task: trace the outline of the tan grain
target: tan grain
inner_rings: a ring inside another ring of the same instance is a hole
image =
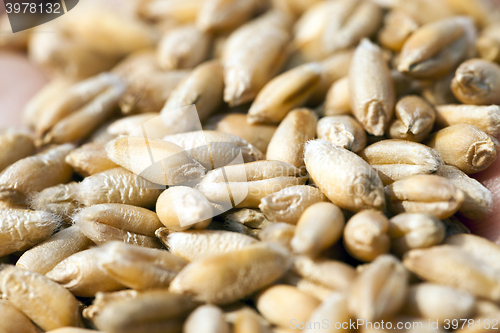
[[[294,236],[291,242],[292,248],[296,254],[306,255],[312,257],[318,256],[321,251],[326,249],[332,245],[340,239],[345,224],[344,217],[341,210],[332,203],[325,202],[321,202],[312,205],[305,209],[301,215],[296,227]]]
[[[362,270],[353,283],[351,291],[348,297],[348,301],[349,311],[354,317],[368,321],[376,321],[386,317],[390,317],[399,311],[405,302],[408,285],[409,274],[398,259],[390,255],[382,255]]]
[[[187,231],[181,232],[171,232],[166,228],[161,228],[156,231],[156,235],[165,245],[170,252],[190,262],[196,261],[201,259],[242,249],[257,242],[254,238],[248,236],[240,233],[220,230]]]
[[[438,175],[444,177],[452,182],[456,188],[460,189],[464,194],[464,201],[459,210],[460,213],[470,219],[482,219],[492,211],[493,207],[492,192],[475,179],[468,176],[457,168],[452,166],[448,166],[444,165],[438,172]]]
[[[27,157],[16,162],[3,171],[0,176],[0,200],[8,201],[14,204],[25,204],[27,199],[30,194],[58,184],[65,183],[69,181],[73,173],[72,168],[65,162],[65,158],[75,146],[67,144],[52,148],[33,156]]]
[[[283,275],[288,267],[286,255],[277,248],[262,244],[255,244],[239,250],[198,260],[185,267],[172,282],[169,291],[191,295],[196,300],[216,304],[226,304],[231,303],[268,285]]]
[[[290,111],[295,108],[303,105],[314,91],[320,82],[322,68],[320,64],[316,63],[307,63],[287,71],[268,82],[257,95],[248,112],[248,120],[251,124],[258,123],[278,123],[283,120]]]
[[[384,185],[388,185],[395,181],[402,180],[414,175],[431,174],[436,173],[443,164],[443,161],[438,153],[434,150],[422,144],[403,140],[392,139],[390,140],[383,140],[370,145],[360,152],[360,156],[366,161],[377,171]]]
[[[73,226],[60,231],[50,237],[45,241],[24,252],[22,256],[17,260],[16,265],[21,268],[29,270],[37,273],[44,274],[50,271],[59,263],[70,256],[84,250],[93,245],[93,242],[84,235],[77,226]]]
[[[296,224],[304,211],[310,206],[318,202],[327,201],[326,197],[321,192],[317,187],[303,185],[288,187],[262,198],[259,208],[268,220],[274,222],[284,222],[292,224]]]
[[[311,177],[320,189],[331,202],[342,208],[354,211],[370,208],[382,209],[385,205],[382,183],[376,172],[365,161],[355,154],[343,148],[337,147],[331,143],[323,140],[315,140],[307,143],[304,151],[306,167]]]
[[[344,247],[350,255],[359,260],[367,262],[375,260],[379,256],[385,253],[389,252],[390,245],[390,239],[388,234],[389,228],[389,221],[381,212],[373,210],[364,210],[354,215],[347,223],[343,231],[343,239]]]
[[[388,199],[388,204],[391,210],[394,214],[403,213],[424,213],[431,214],[440,219],[443,219],[452,216],[460,207],[464,200],[464,196],[463,192],[455,187],[452,182],[443,177],[432,175],[416,175],[395,182],[389,185],[385,188],[385,192]]]
[[[349,77],[350,104],[353,114],[363,126],[368,133],[379,136],[384,134],[388,126],[394,112],[395,98],[395,93],[394,84],[386,63],[384,59],[380,48],[366,39],[359,44],[355,52],[350,66]]]
[[[400,257],[406,252],[412,249],[419,248],[425,248],[440,244],[445,237],[446,227],[442,222],[432,215],[413,213],[405,213],[394,216],[390,219],[388,233],[391,239],[391,251]]]
[[[492,164],[496,159],[498,155],[498,142],[495,138],[488,135],[478,128],[472,125],[462,124],[452,125],[439,131],[429,138],[426,144],[438,152],[446,164],[454,166],[467,174],[473,174],[482,171]]]
[[[5,298],[14,306],[19,309],[38,326],[45,331],[67,326],[82,327],[78,301],[68,290],[52,281],[43,275],[12,266],[4,266],[0,272],[0,290]]]
[[[436,112],[430,104],[422,98],[413,95],[411,96],[405,96],[397,102],[395,109],[395,115],[397,119],[392,122],[388,134],[393,139],[401,139],[419,142],[425,139],[431,131],[434,125],[436,118]]]

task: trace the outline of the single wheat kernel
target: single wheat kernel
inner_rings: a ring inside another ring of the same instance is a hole
[[[377,321],[383,318],[390,317],[398,312],[404,304],[408,288],[408,282],[409,276],[408,272],[398,259],[390,255],[381,255],[376,260],[369,264],[359,273],[352,286],[348,298],[349,311],[354,317],[368,321]]]
[[[344,247],[350,255],[359,260],[365,261],[373,261],[379,256],[389,251],[391,243],[388,233],[389,227],[389,221],[381,212],[373,210],[365,210],[358,213],[349,219],[343,231],[343,239]]]
[[[0,271],[0,290],[5,298],[14,306],[20,310],[38,326],[43,330],[47,331],[58,328],[68,326],[82,327],[78,301],[68,290],[44,276],[40,274],[12,266],[5,265]]]
[[[306,142],[315,138],[318,117],[315,113],[307,109],[296,109],[288,114],[279,125],[270,142],[267,150],[266,159],[271,160],[276,160],[286,162],[291,164],[298,168],[304,167],[304,146]]]
[[[181,332],[184,318],[198,305],[187,296],[172,293],[165,289],[155,289],[142,292],[136,292],[132,295],[121,297],[112,297],[101,300],[100,308],[93,314],[92,321],[97,328],[105,332],[114,333],[126,332],[135,333],[143,332],[160,333],[160,332],[167,333]]]
[[[320,82],[322,66],[317,63],[308,63],[287,71],[268,82],[257,95],[248,112],[248,120],[251,124],[258,123],[278,123],[284,119],[290,110],[303,105],[314,91]]]
[[[266,319],[273,324],[284,327],[289,327],[292,319],[294,319],[298,322],[303,322],[307,321],[315,309],[319,306],[320,302],[319,300],[299,290],[295,287],[287,285],[275,285],[266,289],[257,296],[256,306],[259,311],[264,317]]]
[[[464,62],[457,68],[454,79],[451,84],[451,89],[458,100],[465,104],[481,105],[500,104],[500,65],[483,59],[472,59]]]
[[[435,106],[440,105],[451,104],[455,104],[459,103],[452,91],[450,86],[452,81],[454,77],[454,73],[451,71],[445,76],[429,85],[429,84],[421,89],[421,95],[430,103]],[[424,82],[429,82],[428,80]]]
[[[422,144],[404,140],[390,139],[392,140],[383,140],[370,145],[361,151],[359,155],[373,167],[378,173],[385,186],[399,180],[403,180],[409,176],[436,173],[443,164],[443,161],[438,153],[434,150]]]
[[[15,209],[8,208],[4,209],[0,209],[0,257],[10,254],[17,251],[23,251],[28,249],[50,237],[60,225],[61,221],[59,217],[50,213],[42,211],[34,211],[22,209]]]
[[[425,248],[440,244],[445,237],[446,227],[442,222],[432,215],[412,213],[402,213],[390,219],[388,233],[391,239],[391,251],[397,255],[402,256],[406,252],[412,249],[419,248]]]
[[[157,52],[157,59],[158,63],[163,70],[172,70],[177,69],[192,68],[204,61],[208,55],[211,42],[211,36],[191,25],[185,25],[172,28],[165,33],[159,42]]]
[[[224,99],[230,106],[236,106],[252,100],[258,92],[274,75],[279,70],[287,55],[287,48],[291,37],[288,30],[291,23],[289,17],[277,11],[270,12],[242,26],[232,33],[225,43],[222,58],[224,69],[224,80],[225,84]]]
[[[214,215],[212,207],[206,197],[199,191],[193,188],[184,186],[171,187],[166,190],[160,195],[156,204],[156,210],[159,219],[164,226],[171,230],[178,231],[186,230],[192,227],[196,229],[203,229],[209,225]]]
[[[131,172],[123,168],[119,167],[102,172],[85,178],[77,187],[75,196],[78,202],[88,206],[105,203],[117,203],[126,204],[149,208],[154,207],[158,197],[161,193],[163,189],[141,177],[135,175]]]
[[[420,283],[410,287],[405,305],[402,310],[403,314],[411,316],[440,321],[453,320],[459,320],[463,318],[470,318],[474,313],[476,305],[476,300],[474,296],[467,292],[447,286],[430,283]]]
[[[366,133],[358,121],[347,115],[339,115],[335,116],[327,116],[319,120],[317,127],[317,138],[329,141],[337,146],[347,149],[354,152],[358,152],[366,146]]]
[[[183,327],[183,332],[188,333],[229,333],[230,331],[228,323],[226,323],[224,319],[222,310],[218,307],[213,305],[202,305],[193,311],[186,320]]]
[[[118,167],[118,165],[111,161],[108,157],[105,150],[104,144],[94,143],[88,143],[74,150],[67,155],[65,159],[66,163],[72,166],[75,171],[84,177],[86,177],[103,171]]]
[[[366,39],[364,39],[357,48],[350,65],[349,78],[350,104],[353,114],[368,133],[379,136],[383,135],[388,126],[394,112],[395,98],[395,91],[394,84],[386,63],[384,59],[380,48]]]
[[[131,54],[114,68],[113,72],[124,80],[127,85],[127,90],[121,98],[119,104],[123,114],[160,112],[171,93],[181,81],[187,77],[190,71],[184,70],[162,71],[156,61],[156,54],[154,50],[142,50]]]
[[[150,247],[161,247],[161,245],[155,236],[155,230],[163,226],[155,213],[143,208],[130,205],[120,204],[108,204],[94,205],[80,210],[73,218],[75,225],[90,239],[97,244],[102,244],[108,241],[115,240],[121,241],[135,245]]]
[[[471,105],[460,105],[457,104],[453,105],[441,105],[436,107],[436,112],[437,116],[436,120],[436,124],[442,127],[452,126],[458,124],[467,124],[476,126],[487,134],[493,136],[500,134],[500,106],[496,105],[483,106]]]
[[[351,114],[350,97],[349,82],[349,78],[350,77],[346,76],[338,80],[333,83],[327,93],[325,101],[325,116],[349,115]]]
[[[24,252],[22,256],[16,261],[16,266],[41,274],[45,274],[50,271],[59,263],[70,256],[86,249],[93,245],[93,242],[82,233],[78,227],[74,226],[60,231],[50,237],[45,241]]]
[[[151,139],[140,137],[120,137],[106,144],[106,150],[109,159],[121,166],[137,175],[157,184],[166,185],[178,185],[201,177],[204,173],[204,168],[185,151],[176,144],[158,139]]]
[[[379,31],[378,40],[381,45],[393,51],[400,52],[407,38],[419,28],[419,24],[413,16],[401,10],[396,9],[389,12],[384,19],[384,27]]]
[[[470,18],[462,16],[454,16],[456,17],[447,18],[426,24],[419,28],[407,39],[402,47],[399,64],[396,68],[401,72],[419,78],[437,78],[441,77],[451,70],[463,60],[471,51],[475,42],[475,29],[473,21]]]
[[[427,101],[420,97],[412,95],[404,97],[397,102],[395,109],[395,114],[397,119],[392,122],[388,134],[393,139],[401,139],[419,142],[425,139],[432,130],[436,116],[436,112],[432,106]]]
[[[45,274],[45,276],[60,284],[76,296],[85,297],[93,297],[98,292],[113,291],[123,289],[126,287],[118,282],[101,267],[100,262],[107,254],[102,252],[97,246],[93,248],[76,253],[63,260],[59,263],[50,271]]]
[[[162,139],[179,146],[185,150],[192,157],[201,164],[208,170],[212,170],[233,163],[237,163],[250,162],[263,159],[262,153],[256,148],[238,136],[220,132],[207,130],[205,131],[199,131],[189,132],[166,136]]]
[[[492,300],[496,302],[500,301],[500,277],[497,269],[491,267],[482,259],[455,245],[442,245],[432,247],[428,249],[417,249],[409,251],[403,262],[404,266],[421,278],[427,281],[450,286],[469,292],[474,295]]]
[[[29,135],[25,133],[19,131],[9,130],[4,131],[0,130],[0,146],[2,147],[2,151],[0,153],[0,172],[12,164],[35,153],[35,147],[33,142],[33,138]]]
[[[340,208],[329,202],[321,202],[312,205],[305,209],[301,215],[296,227],[294,236],[291,242],[292,249],[295,253],[312,257],[317,257],[319,253],[332,245],[340,239],[345,224],[344,217]]]
[[[470,177],[455,167],[445,165],[440,168],[437,175],[444,177],[452,182],[456,188],[460,189],[464,194],[464,201],[459,209],[459,213],[467,217],[468,218],[478,220],[483,218],[491,212],[493,208],[493,199],[491,191],[485,187],[479,182],[473,178]]]
[[[488,135],[478,128],[472,125],[462,124],[447,127],[439,131],[429,138],[426,144],[437,151],[440,155],[445,163],[456,167],[467,174],[471,174],[479,172],[485,169],[495,161],[498,155],[498,141],[493,137]]]
[[[136,290],[140,290],[158,288],[166,288],[174,277],[180,272],[187,262],[181,258],[166,251],[136,246],[120,242],[109,242],[99,248],[100,251],[98,260],[101,268],[116,281],[125,286]]]
[[[199,64],[171,93],[165,105],[161,111],[162,122],[167,132],[165,135],[186,132],[200,129],[199,121],[203,122],[215,111],[219,108],[222,102],[224,85],[223,80],[223,69],[221,64],[217,59]],[[194,104],[197,112],[190,112],[184,108]]]
[[[65,183],[71,179],[73,172],[72,167],[65,162],[65,158],[75,146],[69,144],[65,144],[45,151],[36,155],[25,158],[18,161],[6,168],[0,175],[0,200],[10,202],[14,204],[25,204],[30,194],[58,184]]]
[[[174,292],[186,294],[192,296],[194,300],[215,304],[229,304],[270,284],[282,276],[288,268],[288,262],[286,254],[279,248],[264,244],[255,244],[242,249],[198,260],[187,265],[176,277],[172,282],[169,289]]]
[[[259,208],[268,220],[274,222],[284,222],[292,224],[296,224],[304,211],[310,206],[318,202],[327,201],[326,197],[321,192],[318,188],[312,186],[301,185],[288,187],[262,198]]]
[[[344,262],[322,258],[313,259],[303,256],[299,256],[294,259],[292,270],[304,278],[318,284],[337,291],[344,291],[349,289],[356,275],[355,269]]]
[[[454,186],[452,182],[443,177],[432,175],[416,175],[395,182],[385,188],[385,192],[387,197],[390,210],[395,214],[404,213],[425,213],[433,215],[440,219],[443,219],[452,216],[460,207],[464,200],[464,196],[463,192]]]
[[[157,237],[162,241],[170,252],[190,262],[193,262],[211,256],[232,252],[246,247],[257,242],[254,238],[248,236],[240,233],[220,230],[198,230],[179,232],[171,232],[166,228],[159,228],[156,233]]]
[[[385,205],[385,199],[383,193],[383,185],[376,171],[371,168],[365,161],[355,154],[343,148],[337,147],[331,143],[323,140],[314,140],[309,142],[305,145],[304,154],[306,167],[311,177],[315,183],[330,201],[342,208],[354,211],[358,211],[369,208],[382,209]]]
[[[34,325],[31,321],[22,311],[18,309],[10,302],[4,299],[0,299],[0,328],[3,333],[15,333],[19,332],[32,333],[39,333],[42,331]]]
[[[291,245],[291,241],[294,236],[295,226],[288,223],[281,223],[273,223],[263,229],[258,235],[259,239],[264,242],[273,244],[278,245],[290,252],[292,251]]]
[[[347,309],[347,299],[345,294],[338,292],[333,293],[318,306],[311,315],[309,321],[313,323],[318,322],[323,322],[323,320],[327,320],[328,322],[339,323],[349,322],[352,319]],[[325,333],[333,331],[329,328],[325,328],[323,324],[320,329],[314,328],[306,328],[303,333]],[[335,331],[344,332],[350,332],[349,328],[345,328]]]

